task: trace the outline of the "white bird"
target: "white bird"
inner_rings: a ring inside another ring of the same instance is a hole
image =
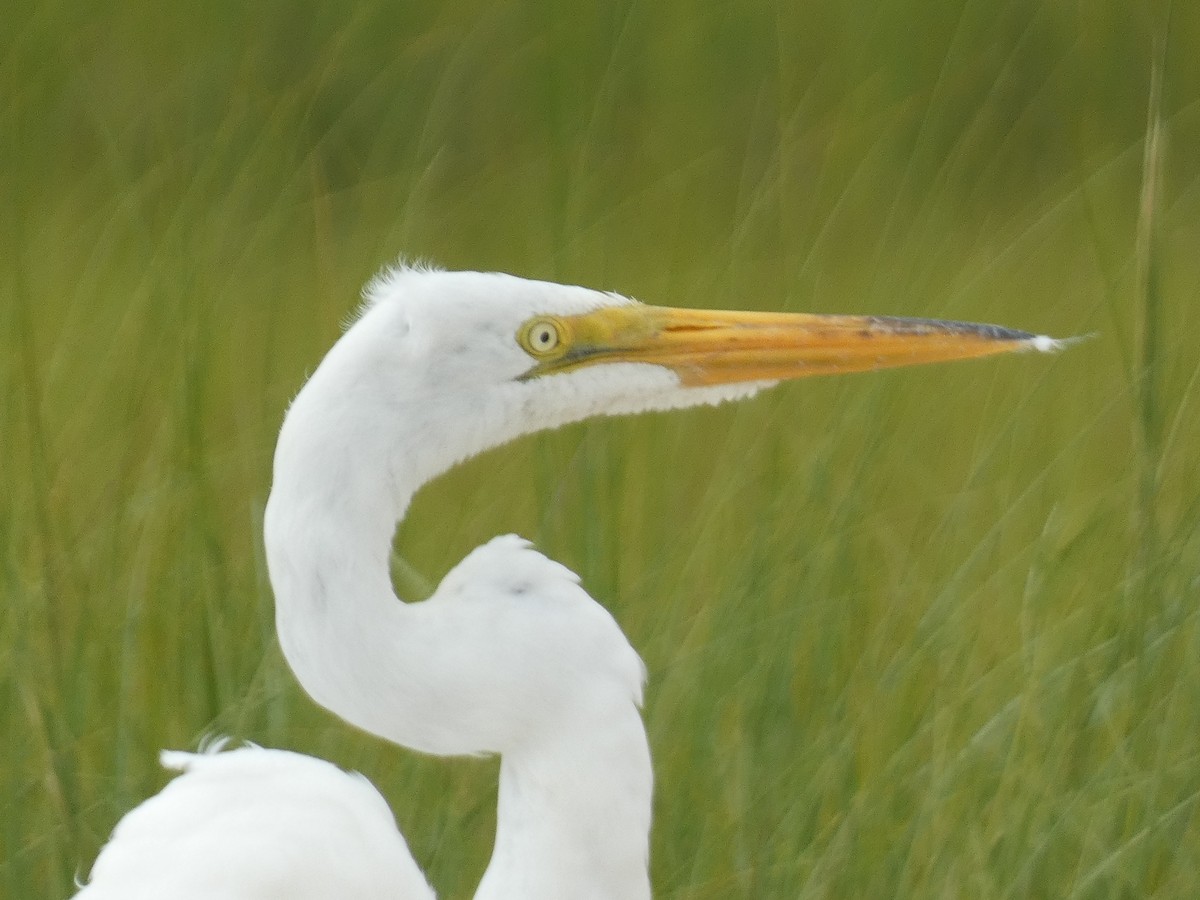
[[[388,566],[394,531],[416,490],[457,462],[527,433],[594,416],[684,407],[746,397],[781,380],[1059,346],[1053,339],[997,327],[926,319],[688,310],[646,306],[618,295],[503,275],[398,267],[370,284],[362,311],[295,398],[281,429],[264,526],[280,643],[297,678],[314,700],[361,729],[409,748],[436,755],[501,754],[495,845],[477,899],[649,898],[648,851],[652,787],[651,759],[640,711],[645,668],[612,617],[580,587],[577,576],[513,536],[498,537],[467,555],[425,602],[400,602],[393,589]],[[324,860],[307,853],[293,872],[298,884]]]

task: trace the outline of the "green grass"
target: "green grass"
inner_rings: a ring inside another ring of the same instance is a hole
[[[348,728],[306,700],[278,654],[259,534],[275,434],[287,403],[352,311],[360,284],[397,254],[615,289],[654,303],[953,316],[1093,339],[1062,353],[790,385],[738,407],[593,423],[526,439],[466,464],[423,491],[398,536],[399,582],[418,595],[477,543],[516,530],[574,569],[618,618],[651,670],[646,711],[658,776],[652,867],[658,897],[1197,897],[1200,851],[1200,364],[1194,337],[1200,270],[1200,7],[1111,3],[752,2],[705,12],[680,1],[605,4],[574,12],[557,3],[417,3],[309,9],[276,2],[210,6],[204,18],[140,3],[111,9],[18,0],[0,37],[0,789],[0,896],[65,896],[121,814],[164,782],[155,754],[216,732],[313,753],[362,770],[386,792],[415,853],[443,897],[470,896],[491,848],[495,762],[420,758]]]

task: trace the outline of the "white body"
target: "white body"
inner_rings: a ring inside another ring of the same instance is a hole
[[[163,753],[164,764],[183,773],[124,817],[94,864],[89,885],[76,896],[82,900],[224,900],[433,900],[434,895],[417,867],[383,797],[364,779],[318,759],[285,751],[248,747],[230,751],[198,754]]]

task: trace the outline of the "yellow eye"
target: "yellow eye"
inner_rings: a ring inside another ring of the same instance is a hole
[[[539,317],[528,322],[521,330],[518,336],[519,341],[524,349],[533,356],[544,357],[553,355],[559,350],[564,338],[564,326],[559,320],[548,317]]]

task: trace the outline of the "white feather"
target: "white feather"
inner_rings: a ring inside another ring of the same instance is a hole
[[[366,779],[314,758],[291,752],[251,747],[223,751],[220,747],[204,753],[163,752],[163,765],[182,772],[157,794],[124,816],[94,864],[89,884],[77,896],[83,900],[212,900],[327,900],[334,897],[350,900],[431,900],[435,896],[417,867],[384,799]]]

